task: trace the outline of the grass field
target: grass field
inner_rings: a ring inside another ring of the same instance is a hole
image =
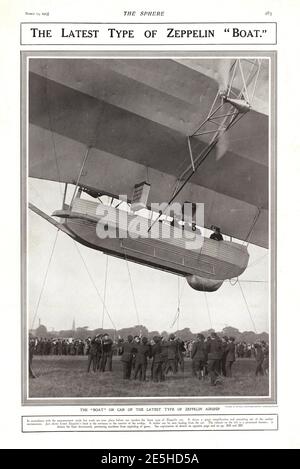
[[[251,359],[240,359],[233,364],[233,379],[224,379],[222,384],[214,387],[210,386],[209,380],[203,382],[193,377],[191,373],[191,360],[185,359],[185,373],[179,372],[174,376],[168,375],[165,382],[153,383],[147,378],[146,383],[132,380],[126,382],[122,378],[122,365],[118,356],[113,359],[113,371],[102,373],[86,372],[87,362],[87,357],[77,356],[35,356],[33,360],[33,369],[38,379],[29,379],[29,397],[111,397],[136,397],[179,396],[264,396],[268,395],[268,377],[254,377],[255,361]],[[151,374],[149,366],[146,375]]]

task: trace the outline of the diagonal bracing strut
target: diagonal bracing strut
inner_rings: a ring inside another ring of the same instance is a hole
[[[193,134],[187,137],[187,142],[191,163],[178,178],[171,197],[165,208],[153,222],[147,231],[149,232],[182,190],[200,166],[206,159],[217,144],[222,135],[226,132],[251,110],[251,104],[249,96],[253,99],[261,66],[261,59],[255,59],[252,63],[246,77],[245,68],[243,66],[242,59],[236,59],[233,63],[230,69],[228,83],[226,90],[219,89],[215,97],[209,112],[205,119],[198,127]],[[204,149],[194,157],[192,146],[192,142],[196,137],[212,135],[210,140]],[[245,60],[248,65],[249,60]]]

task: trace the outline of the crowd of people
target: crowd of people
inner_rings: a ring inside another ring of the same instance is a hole
[[[89,345],[91,338],[89,338],[86,340],[79,339],[55,338],[35,338],[34,351],[35,355],[88,355]]]
[[[251,345],[244,342],[236,342],[234,337],[221,337],[214,332],[206,338],[203,334],[198,334],[195,340],[185,342],[171,333],[168,338],[160,336],[155,336],[151,339],[144,337],[128,335],[127,340],[120,338],[114,340],[107,334],[99,334],[92,338],[88,337],[85,341],[81,339],[41,338],[30,338],[29,342],[30,376],[34,377],[31,366],[33,355],[87,355],[87,372],[99,372],[112,371],[113,361],[113,355],[119,355],[122,363],[123,379],[128,380],[132,378],[145,381],[149,363],[151,363],[151,379],[155,382],[164,381],[169,372],[174,375],[180,370],[183,374],[185,358],[190,358],[192,362],[192,375],[201,380],[209,379],[212,387],[221,382],[223,378],[231,378],[233,365],[237,358],[255,358],[256,362],[255,376],[267,375],[269,366],[269,345],[263,341]]]

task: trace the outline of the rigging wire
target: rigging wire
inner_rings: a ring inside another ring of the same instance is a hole
[[[76,191],[78,187],[83,170],[90,152],[91,148],[92,147],[88,146],[84,155],[79,173],[77,179],[72,198],[70,203],[70,207],[74,206],[73,205],[76,193]]]
[[[180,310],[178,306],[177,309],[177,310],[173,321],[170,327],[171,330],[174,326],[176,322],[179,318]],[[178,325],[177,328],[178,330]]]
[[[180,310],[178,306],[177,307],[174,319],[172,323],[171,324],[170,329],[172,329],[173,328],[175,324],[178,319]]]
[[[106,263],[105,276],[104,293],[103,302],[102,319],[102,330],[104,327],[104,316],[105,310],[104,306],[106,298],[107,279],[108,269],[108,262],[109,258],[107,254],[106,257]]]
[[[204,290],[204,295],[207,309],[210,325],[211,329],[213,329],[213,326],[211,314],[208,302],[207,296],[207,292],[205,291]]]
[[[261,208],[257,207],[257,211],[254,217],[253,222],[247,235],[244,241],[245,242],[247,247],[248,247],[250,242],[250,238],[251,236],[257,221],[259,217],[261,212]]]
[[[36,307],[34,315],[31,326],[31,329],[34,329],[33,328],[37,314],[42,296],[43,294],[46,283],[47,278],[50,266],[53,256],[57,240],[59,231],[59,229],[57,229],[54,241],[49,259],[44,277],[41,289]]]
[[[254,98],[254,95],[255,93],[258,80],[258,76],[259,76],[262,64],[262,60],[261,59],[257,59],[258,61],[258,70],[256,75],[255,78],[254,86],[253,87],[251,100],[255,99]]]
[[[180,293],[179,294],[180,288],[180,278],[178,275],[178,300],[177,307],[174,319],[170,327],[171,330],[174,326],[176,322],[179,318],[180,310],[180,306],[183,295],[184,290],[186,283],[183,284],[182,288]],[[177,328],[178,330],[178,327]]]
[[[177,308],[178,310],[177,321],[177,330],[179,330],[179,324],[180,308],[180,278],[178,275],[177,295],[177,306],[178,304]]]
[[[88,275],[90,279],[92,284],[94,287],[106,313],[109,318],[112,325],[115,330],[116,330],[116,327],[107,308],[99,291],[95,282],[94,281],[90,272],[83,256],[79,249],[79,248],[76,242],[73,239],[74,244],[79,255],[82,261]]]
[[[250,280],[244,279],[246,280],[238,280],[242,283],[269,283],[269,281],[267,280]]]
[[[255,323],[252,316],[248,303],[243,290],[240,282],[238,278],[238,280],[237,282],[240,288],[246,307],[247,310],[253,326],[254,328],[255,333],[257,333],[257,329],[256,328]]]
[[[262,256],[255,260],[253,262],[249,264],[247,268],[251,267],[257,264],[263,260],[266,256],[268,256],[269,253],[268,252],[266,253]]]
[[[127,269],[129,277],[131,291],[134,305],[136,315],[139,327],[141,325],[138,311],[136,299],[134,291],[133,285],[129,264],[125,250],[124,248],[124,253]]]

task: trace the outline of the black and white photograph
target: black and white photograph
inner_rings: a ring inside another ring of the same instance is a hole
[[[110,401],[138,399],[167,402],[171,399],[198,402],[219,400],[228,403],[274,401],[276,388],[275,207],[275,91],[274,55],[270,52],[244,53],[133,53],[110,53],[22,52],[22,137],[23,381],[23,400],[28,403]]]

